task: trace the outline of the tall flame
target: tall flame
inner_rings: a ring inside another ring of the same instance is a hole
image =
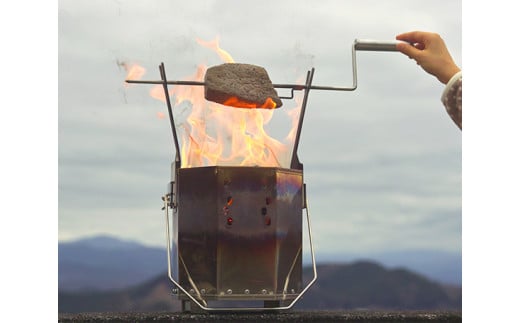
[[[214,50],[225,63],[235,63],[234,59],[231,56],[228,52],[220,48],[219,41],[219,37],[217,36],[214,40],[210,41],[204,41],[200,39],[197,38],[196,40],[200,45],[208,48]]]
[[[289,168],[301,103],[297,102],[295,108],[281,110],[276,113],[286,112],[291,123],[289,132],[282,141],[275,139],[268,134],[264,127],[271,121],[276,104],[271,100],[266,100],[262,109],[236,109],[205,100],[203,86],[174,86],[169,89],[169,93],[173,107],[176,130],[180,141],[181,168],[219,165],[224,166],[249,166],[280,167]],[[215,51],[224,62],[233,63],[234,61],[230,54],[219,47],[218,37],[211,41],[196,40],[199,44]],[[201,64],[193,75],[183,79],[189,81],[203,82],[207,67]],[[152,97],[165,102],[163,85],[156,85],[149,91]]]

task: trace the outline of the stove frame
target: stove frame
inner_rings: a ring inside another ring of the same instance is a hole
[[[301,110],[289,169],[272,167],[214,166],[205,167],[181,168],[181,164],[168,89],[164,64],[160,64],[160,68],[177,153],[172,166],[172,178],[166,194],[163,198],[166,221],[168,276],[175,286],[174,292],[181,298],[183,311],[259,311],[288,310],[298,301],[317,279],[317,275],[309,213],[303,179],[303,166],[296,155],[309,91],[312,81],[314,69],[307,73]],[[306,221],[313,272],[313,278],[304,287],[302,281],[302,210],[306,210]],[[263,301],[263,306],[245,306],[219,307],[211,306],[210,302],[223,303],[230,301],[234,304],[255,301]]]
[[[317,274],[306,191],[303,179],[303,167],[298,158],[297,153],[308,96],[310,90],[354,91],[357,87],[356,51],[397,51],[395,41],[356,40],[352,46],[352,87],[312,86],[314,68],[307,72],[305,84],[272,84],[276,88],[290,89],[291,94],[280,99],[293,99],[295,90],[304,91],[302,104],[289,168],[220,166],[181,168],[180,151],[168,89],[168,85],[205,85],[201,82],[185,81],[167,81],[164,63],[159,66],[161,81],[126,80],[127,83],[162,84],[164,91],[176,154],[172,167],[172,176],[166,193],[163,197],[166,225],[168,276],[176,287],[173,291],[182,300],[182,311],[228,312],[233,311],[277,311],[291,309],[317,279]],[[302,213],[305,209],[313,277],[304,287],[302,281]],[[263,307],[211,306],[211,301],[263,301]],[[172,258],[172,248],[176,244],[176,255]],[[171,218],[168,210],[172,210]]]

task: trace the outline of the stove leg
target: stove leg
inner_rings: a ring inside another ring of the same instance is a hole
[[[197,304],[190,300],[181,300],[181,308],[182,312],[200,313],[204,313],[204,312]]]

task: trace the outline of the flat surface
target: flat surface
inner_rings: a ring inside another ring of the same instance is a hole
[[[168,322],[462,322],[462,315],[460,312],[438,311],[370,311],[299,311],[276,313],[229,313],[207,314],[183,313],[176,312],[170,313],[166,312],[154,313],[97,313],[59,314],[59,322],[101,322],[105,321],[124,322],[146,322],[150,321],[161,322],[161,321]]]

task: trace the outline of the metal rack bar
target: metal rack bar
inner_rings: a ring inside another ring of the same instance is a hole
[[[168,109],[169,119],[173,136],[174,144],[176,152],[175,157],[175,161],[179,166],[181,161],[180,156],[180,150],[175,125],[171,103],[168,88],[168,82],[166,78],[166,74],[164,64],[162,61],[159,68],[162,81],[161,82],[164,90],[166,103]]]
[[[295,136],[293,149],[291,157],[291,165],[290,165],[292,169],[300,169],[303,167],[299,161],[297,154],[303,123],[307,102],[308,100],[309,90],[311,87],[312,82],[314,73],[314,68],[307,72],[306,82],[304,95],[300,112],[299,118],[296,135]]]

